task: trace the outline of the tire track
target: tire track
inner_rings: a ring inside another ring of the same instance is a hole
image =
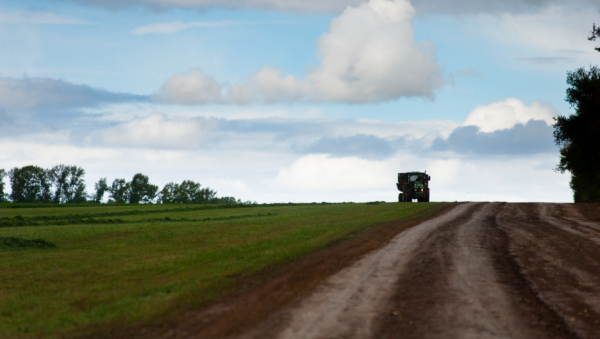
[[[507,209],[498,215],[500,227],[505,230],[510,239],[510,253],[514,256],[530,286],[537,293],[538,297],[559,315],[567,326],[581,338],[600,338],[600,247],[595,229],[598,225],[586,220],[574,210],[573,205],[525,204],[510,204]]]
[[[399,234],[386,246],[369,254],[329,278],[309,296],[275,313],[241,338],[277,338],[281,339],[312,338],[593,338],[600,338],[600,224],[588,220],[571,205],[547,204],[467,203],[459,205],[445,215],[418,225]]]
[[[388,315],[382,318],[379,338],[396,338],[400,332],[403,338],[558,338],[571,337],[567,328],[559,317],[540,301],[520,273],[517,265],[508,254],[508,237],[497,227],[496,217],[507,205],[502,203],[487,203],[471,215],[469,219],[439,229],[424,243],[408,265],[408,270],[405,275],[401,275],[397,285],[397,293],[388,306]]]
[[[422,243],[433,231],[458,219],[464,218],[479,206],[471,203],[459,205],[448,213],[437,218],[423,223],[398,235],[387,245],[381,249],[371,253],[355,263],[331,277],[314,291],[312,295],[293,307],[288,308],[273,316],[276,321],[285,323],[284,329],[278,333],[269,333],[270,325],[261,326],[243,336],[243,338],[263,338],[268,337],[284,339],[299,338],[373,338],[375,321],[383,306],[393,293],[398,274],[404,270],[406,264]]]

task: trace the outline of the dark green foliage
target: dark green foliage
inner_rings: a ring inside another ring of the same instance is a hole
[[[135,204],[140,203],[149,203],[153,202],[156,196],[158,190],[158,186],[150,184],[148,176],[146,176],[141,173],[136,173],[129,185],[129,203]]]
[[[36,166],[31,165],[20,168],[14,168],[8,172],[12,189],[11,198],[13,202],[39,202],[48,203],[52,201],[51,182],[50,176],[47,170]]]
[[[162,222],[202,222],[220,220],[229,220],[246,218],[274,216],[277,214],[269,213],[263,213],[239,215],[234,215],[222,217],[202,218],[175,218],[167,217],[141,218],[126,220],[117,217],[122,216],[140,216],[156,214],[197,211],[200,210],[208,210],[232,207],[242,208],[251,206],[247,205],[203,205],[205,206],[190,208],[191,207],[154,210],[141,210],[118,212],[78,214],[67,214],[59,216],[44,216],[24,217],[20,215],[9,217],[0,218],[0,228],[5,227],[18,227],[70,225],[113,224],[127,224],[145,222],[159,223]]]
[[[83,168],[75,166],[67,166],[62,164],[53,167],[48,172],[55,188],[53,202],[58,203],[80,203],[86,201],[85,182],[83,178],[85,171]]]
[[[587,38],[589,39],[587,40],[594,41],[598,38],[600,38],[600,27],[596,27],[594,23],[593,25],[593,28],[591,32],[591,36]],[[600,52],[600,47],[597,47],[594,49]]]
[[[219,198],[216,198],[214,202],[214,203],[221,204],[234,205],[238,204],[242,204],[242,201],[233,197],[223,197]],[[257,204],[255,203],[247,202],[246,204]]]
[[[30,240],[20,238],[12,237],[0,237],[0,251],[14,250],[35,249],[39,249],[54,248],[58,247],[54,244],[46,241],[42,239],[38,239]]]
[[[126,203],[129,199],[130,188],[130,184],[126,180],[121,178],[122,179],[115,179],[111,186],[108,190],[110,193],[110,197],[114,202],[119,203]]]
[[[8,201],[6,193],[4,192],[5,188],[5,185],[4,178],[7,174],[5,170],[4,169],[0,169],[0,203]]]
[[[216,192],[208,188],[201,188],[201,184],[195,182],[190,180],[185,180],[180,184],[170,182],[164,186],[160,193],[159,202],[164,204],[173,203],[197,204],[208,203],[217,203]]]
[[[98,203],[100,203],[102,200],[104,196],[105,192],[109,190],[109,187],[107,183],[107,179],[106,178],[102,178],[96,183],[95,184],[95,192],[93,196],[94,201]]]
[[[572,175],[570,184],[574,194],[574,202],[595,201],[600,201],[600,72],[600,68],[593,66],[588,70],[581,68],[568,73],[567,82],[569,86],[566,100],[575,110],[575,114],[568,116],[555,116],[554,136],[556,144],[560,147],[560,161],[556,169],[561,172],[569,171]]]
[[[179,185],[175,183],[171,182],[168,182],[159,193],[158,203],[167,204],[175,203],[176,190]]]
[[[8,173],[12,187],[11,199],[13,203],[53,203],[60,204],[67,203],[74,204],[86,203],[88,198],[84,178],[85,170],[79,167],[60,164],[55,166],[48,170],[35,166],[28,166],[21,168],[14,168]],[[137,172],[130,183],[121,178],[113,180],[111,187],[107,183],[107,178],[101,178],[95,185],[95,193],[89,195],[90,201],[101,203],[105,193],[109,192],[109,202],[123,204],[153,203],[158,198],[159,203],[204,204],[253,204],[249,201],[243,202],[232,197],[217,198],[216,191],[209,188],[202,188],[200,184],[190,180],[185,180],[181,184],[169,183],[158,194],[158,186],[150,184],[148,176]],[[4,183],[2,179],[7,173],[0,168],[0,203],[5,203],[9,201],[8,196],[4,192]]]

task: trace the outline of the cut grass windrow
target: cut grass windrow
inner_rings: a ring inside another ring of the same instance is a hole
[[[0,219],[0,227],[13,227],[36,226],[47,226],[70,225],[80,224],[81,225],[108,224],[146,223],[151,222],[153,223],[162,222],[174,223],[179,222],[205,222],[223,220],[227,220],[269,216],[275,216],[271,213],[263,214],[258,213],[251,215],[236,215],[220,217],[209,217],[200,219],[178,218],[172,218],[167,216],[162,218],[153,218],[130,220],[125,220],[118,218],[109,218],[99,219],[91,216],[75,215],[69,215],[64,218],[54,217],[26,217],[18,216],[10,218],[4,218]]]

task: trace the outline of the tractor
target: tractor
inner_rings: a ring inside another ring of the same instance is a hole
[[[416,171],[414,172],[398,173],[398,180],[397,187],[400,192],[398,200],[400,202],[412,202],[414,198],[419,202],[430,202],[430,193],[429,184],[430,176],[425,173],[427,172],[420,172]]]

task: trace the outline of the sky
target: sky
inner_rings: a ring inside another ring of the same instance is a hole
[[[58,164],[83,166],[89,192],[101,177],[129,179],[141,171],[160,187],[169,182],[196,181],[217,191],[219,196],[231,196],[260,203],[397,201],[397,172],[426,171],[430,175],[431,201],[509,201],[572,202],[568,173],[556,173],[559,153],[553,141],[553,116],[573,114],[565,99],[567,71],[598,64],[600,56],[594,49],[595,43],[587,40],[593,23],[600,24],[600,0],[227,0],[0,0],[0,169],[32,165],[48,168]]]

